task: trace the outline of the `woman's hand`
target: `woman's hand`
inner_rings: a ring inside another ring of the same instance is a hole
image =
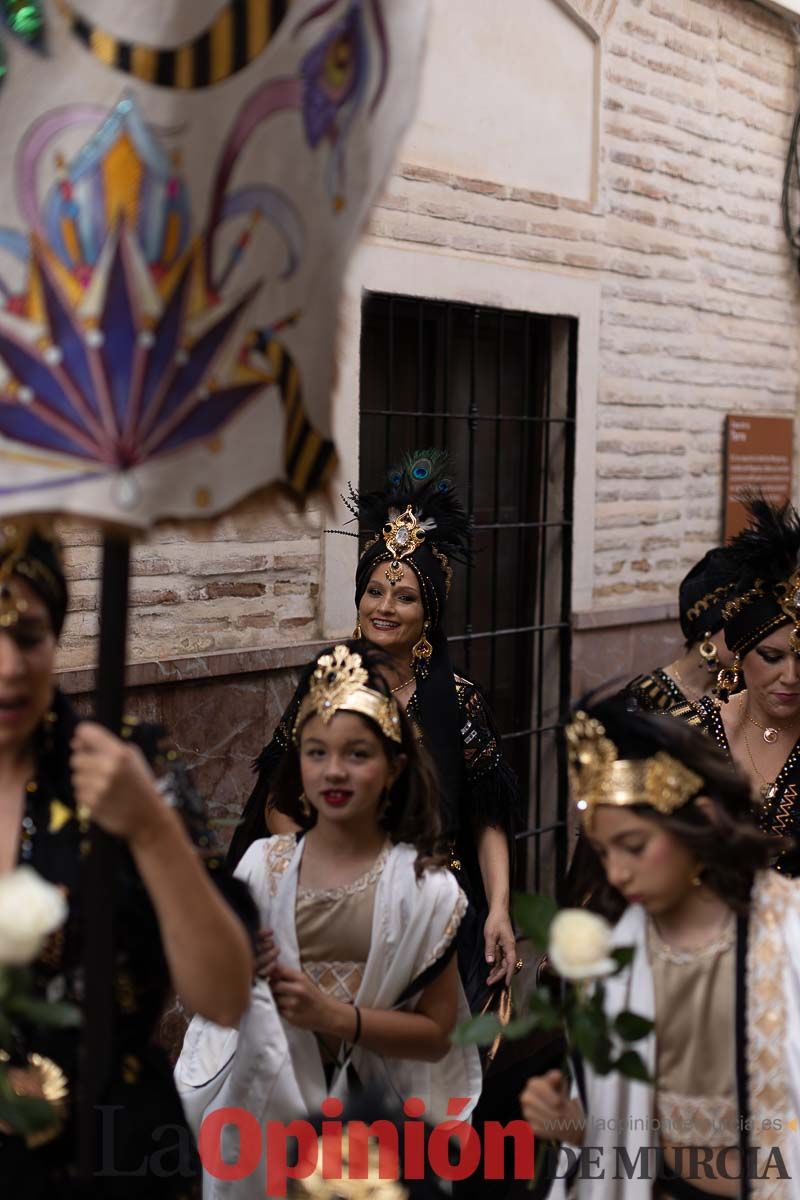
[[[259,929],[256,938],[255,975],[267,980],[271,979],[275,972],[279,957],[279,950],[276,944],[271,929]]]
[[[522,1114],[532,1127],[534,1134],[542,1139],[564,1141],[573,1145],[581,1145],[584,1137],[585,1119],[580,1102],[569,1098],[566,1080],[560,1070],[552,1070],[541,1076],[530,1078],[520,1097]]]
[[[344,1009],[352,1013],[352,1007],[327,996],[309,980],[304,972],[278,966],[272,971],[271,988],[281,1017],[296,1027],[320,1033],[332,1033],[338,1036],[343,1036],[341,1015]],[[355,1020],[350,1014],[350,1022]]]
[[[491,909],[484,926],[485,955],[487,963],[491,965],[487,981],[490,986],[503,980],[508,987],[515,972],[516,960],[516,944],[513,929],[507,909]]]
[[[71,771],[79,817],[91,819],[108,833],[131,842],[159,830],[169,810],[157,788],[154,774],[139,747],[124,742],[100,725],[84,721],[76,729],[71,746]]]

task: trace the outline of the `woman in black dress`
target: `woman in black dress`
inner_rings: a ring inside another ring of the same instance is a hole
[[[726,647],[723,632],[722,609],[732,594],[731,574],[726,547],[716,547],[708,552],[690,571],[681,582],[679,590],[679,619],[685,642],[685,652],[665,667],[637,676],[626,685],[624,693],[639,711],[662,712],[677,704],[690,703],[711,692],[720,669],[730,665],[732,657]]]
[[[445,473],[444,455],[428,451],[408,455],[402,466],[391,472],[385,491],[352,497],[352,507],[367,541],[356,571],[357,637],[363,637],[387,654],[387,680],[436,763],[442,795],[442,824],[449,851],[449,862],[471,904],[457,935],[460,974],[473,1013],[490,1001],[493,990],[509,982],[517,962],[515,940],[509,914],[511,862],[518,798],[517,779],[502,755],[499,736],[486,700],[475,684],[455,674],[449,657],[444,621],[452,574],[449,560],[467,555],[468,520]],[[295,697],[257,762],[259,777],[231,846],[229,862],[235,866],[251,842],[266,835],[271,782],[290,738],[297,701]],[[287,832],[288,826],[269,812],[269,833]]]
[[[65,1110],[42,1144],[29,1145],[24,1138],[0,1131],[0,1173],[5,1195],[40,1200],[175,1199],[191,1195],[197,1164],[166,1056],[153,1040],[166,998],[174,986],[185,1006],[225,1025],[236,1024],[249,1003],[252,957],[249,935],[212,879],[189,834],[207,848],[202,809],[174,753],[157,729],[127,722],[122,739],[91,723],[79,722],[70,704],[54,685],[54,656],[67,605],[67,590],[58,550],[52,540],[14,521],[4,526],[0,543],[0,874],[26,863],[65,892],[70,907],[65,925],[50,937],[33,969],[38,996],[82,1005],[84,940],[85,872],[90,821],[119,840],[113,894],[99,900],[114,907],[113,1041],[111,1062],[98,1110],[96,1177],[92,1184],[79,1183],[75,1170],[76,1138],[75,1119],[80,1040],[93,1031],[44,1029],[22,1024],[12,1068],[27,1079],[30,1054],[42,1055],[64,1074],[68,1090]],[[231,880],[229,896],[248,919],[253,907],[243,886]]]
[[[670,712],[707,732],[751,782],[757,819],[763,828],[780,836],[796,838],[800,832],[800,579],[800,516],[790,504],[777,507],[758,496],[747,502],[752,525],[729,544],[729,561],[737,579],[733,595],[723,609],[725,640],[733,658],[731,667],[720,672],[717,688],[718,699],[704,698],[692,704],[677,705]],[[793,876],[800,874],[800,853],[791,850],[777,861],[778,869]]]

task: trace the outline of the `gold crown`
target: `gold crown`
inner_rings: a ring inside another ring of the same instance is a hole
[[[703,784],[702,778],[666,752],[659,751],[649,758],[638,760],[620,759],[615,745],[600,722],[579,710],[566,730],[570,783],[586,828],[590,829],[595,807],[602,805],[619,807],[646,805],[665,815],[671,814],[698,794]]]
[[[311,679],[309,689],[300,706],[294,727],[294,740],[298,741],[301,726],[313,715],[318,715],[327,725],[337,712],[346,711],[359,714],[375,722],[385,736],[398,743],[402,743],[402,731],[398,707],[393,699],[367,686],[369,677],[360,656],[343,645],[337,645],[332,652],[322,655],[317,661],[316,668]]]

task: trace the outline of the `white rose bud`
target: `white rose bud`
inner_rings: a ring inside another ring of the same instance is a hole
[[[42,879],[37,872],[27,866],[22,866],[13,872],[0,876],[0,967],[26,965],[36,959],[41,951],[47,936],[63,924],[67,914],[67,902],[61,890]]]
[[[554,970],[565,979],[580,982],[602,978],[615,972],[618,963],[611,957],[612,927],[605,919],[598,915],[583,909],[567,909],[558,913],[551,923],[548,954]]]

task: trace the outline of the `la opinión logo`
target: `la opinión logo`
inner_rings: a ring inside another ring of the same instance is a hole
[[[342,1121],[343,1101],[329,1096],[322,1104],[321,1133],[308,1120],[267,1121],[263,1127],[251,1112],[239,1107],[222,1108],[206,1116],[201,1127],[197,1148],[206,1173],[221,1181],[242,1181],[263,1169],[266,1197],[286,1197],[288,1180],[303,1180],[318,1172],[327,1180],[364,1180],[370,1178],[370,1159],[377,1157],[380,1180],[423,1180],[429,1170],[445,1181],[460,1181],[472,1176],[483,1163],[483,1179],[498,1180],[506,1178],[506,1147],[508,1138],[513,1139],[514,1179],[531,1179],[534,1167],[534,1134],[526,1121],[485,1122],[482,1138],[469,1122],[455,1119],[463,1112],[469,1100],[453,1097],[448,1103],[449,1120],[430,1128],[424,1122],[425,1102],[409,1097],[403,1105],[404,1121],[398,1123],[382,1118],[369,1123],[357,1120]],[[231,1160],[231,1130],[238,1132],[238,1149],[235,1163]]]

